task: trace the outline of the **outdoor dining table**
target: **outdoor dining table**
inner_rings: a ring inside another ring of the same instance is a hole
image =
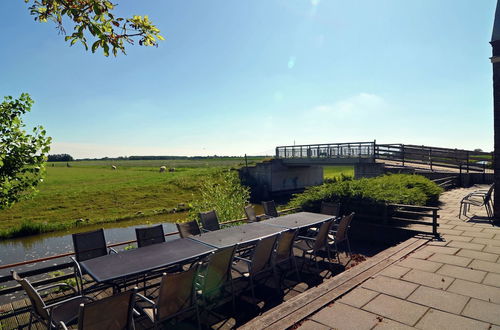
[[[260,222],[258,223],[290,229],[299,229],[314,226],[324,222],[333,218],[335,216],[316,213],[306,212],[300,212],[291,214],[272,218]]]
[[[249,223],[204,233],[203,234],[189,237],[191,240],[200,242],[212,247],[221,248],[236,245],[246,245],[263,238],[277,234],[285,230],[284,229],[276,226],[270,226],[259,222]]]
[[[80,262],[80,266],[97,282],[104,283],[104,282],[111,283],[122,280],[166,267],[187,262],[204,256],[216,250],[214,248],[194,240],[178,238],[170,241],[130,250],[125,251],[114,254],[110,254]]]

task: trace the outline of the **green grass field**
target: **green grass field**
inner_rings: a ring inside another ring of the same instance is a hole
[[[47,175],[44,181],[39,187],[39,193],[32,199],[20,202],[9,209],[0,211],[0,237],[6,237],[8,231],[20,226],[21,222],[44,226],[47,231],[75,226],[79,218],[91,224],[144,217],[150,217],[157,214],[164,214],[183,203],[187,205],[200,194],[198,188],[203,179],[220,169],[244,166],[244,158],[213,158],[211,159],[165,160],[82,161],[70,162],[68,168],[65,162],[59,163],[49,163],[47,167]],[[325,178],[337,177],[342,173],[350,176],[353,172],[352,167],[347,166],[335,167],[325,167]],[[159,173],[159,166],[175,167],[175,172]],[[260,159],[251,158],[249,165]],[[111,169],[112,165],[118,166],[116,170]]]
[[[352,166],[324,166],[323,169],[324,173],[323,175],[325,179],[329,179],[336,178],[340,177],[342,174],[346,176],[354,176],[354,167]]]

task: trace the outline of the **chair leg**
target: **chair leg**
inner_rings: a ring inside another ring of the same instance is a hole
[[[347,237],[346,240],[349,253],[349,255],[352,259],[352,251],[350,245],[349,239]]]
[[[300,274],[298,268],[297,263],[295,257],[296,256],[292,257],[292,261],[295,269],[296,275],[297,273],[297,278],[299,282],[302,282]]]
[[[254,288],[254,285],[253,278],[254,277],[250,276],[250,282],[252,297],[254,301],[256,300]]]
[[[462,208],[463,204],[461,201],[460,206],[459,215],[459,219],[461,219],[462,212]]]

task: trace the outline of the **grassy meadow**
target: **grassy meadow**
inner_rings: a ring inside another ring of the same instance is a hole
[[[169,213],[175,208],[182,208],[182,204],[187,205],[199,196],[199,188],[204,179],[222,169],[245,166],[244,158],[206,158],[204,159],[92,161],[76,161],[68,163],[70,167],[64,162],[48,163],[46,179],[39,187],[39,192],[34,198],[20,202],[9,209],[0,211],[0,237],[22,236],[34,233],[70,228],[82,224],[78,219],[83,219],[83,224],[92,224],[148,217]],[[325,178],[331,178],[343,175],[352,175],[353,169],[348,166],[331,166],[324,169]],[[174,172],[159,173],[160,166],[176,168]],[[264,158],[248,158],[249,166]],[[112,165],[117,166],[116,170],[112,170]]]
[[[354,167],[352,166],[324,166],[323,169],[323,175],[325,179],[341,178],[339,177],[343,176],[341,175],[354,177]]]

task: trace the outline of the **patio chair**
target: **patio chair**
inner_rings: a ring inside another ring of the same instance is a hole
[[[97,329],[114,329],[118,330],[127,329],[135,329],[133,317],[134,309],[134,305],[137,288],[134,288],[133,290],[122,292],[106,298],[92,302],[86,303],[81,303],[79,306],[78,323],[78,330]],[[60,324],[63,329],[68,330],[67,326],[65,322],[61,320]]]
[[[331,250],[335,251],[339,263],[340,265],[339,246],[340,244],[345,242],[347,247],[346,251],[346,255],[348,255],[352,257],[352,253],[349,240],[347,233],[349,228],[350,228],[350,224],[355,214],[353,211],[352,213],[348,215],[343,217],[340,221],[338,225],[333,225],[330,231],[331,235],[328,236],[332,241],[328,243]]]
[[[67,324],[74,322],[78,316],[78,308],[81,303],[93,302],[92,298],[80,295],[77,295],[77,291],[71,286],[65,283],[58,283],[36,289],[32,285],[28,280],[19,276],[17,272],[11,269],[11,273],[14,280],[18,282],[25,291],[30,301],[31,305],[28,329],[31,329],[34,318],[44,325],[48,329],[58,328],[61,321]],[[47,305],[40,296],[40,292],[55,288],[62,288],[71,289],[75,295],[74,296],[56,303]]]
[[[469,211],[471,205],[480,207],[483,206],[485,207],[488,217],[492,219],[493,215],[492,199],[491,197],[494,190],[494,184],[492,184],[488,190],[479,190],[468,194],[461,200],[459,214],[459,218],[461,218],[461,215],[467,216],[467,211]]]
[[[221,228],[219,222],[217,214],[215,210],[211,210],[213,211],[199,213],[199,216],[202,227],[202,231],[204,232],[213,231],[219,230]]]
[[[337,217],[341,216],[340,215],[340,203],[336,203],[326,202],[323,201],[321,204],[320,214],[331,215]]]
[[[140,294],[136,294],[139,299],[135,307],[140,310],[153,324],[154,329],[162,328],[161,324],[165,322],[178,317],[190,311],[195,311],[198,325],[200,329],[198,306],[196,303],[194,285],[198,269],[197,264],[188,270],[176,273],[164,273],[159,287],[158,294],[155,298],[151,299]]]
[[[251,259],[242,258],[242,257],[235,256],[235,262],[231,268],[237,272],[245,279],[249,281],[249,286],[251,290],[253,300],[255,300],[255,283],[258,277],[270,271],[274,276],[271,257],[279,234],[276,234],[259,240],[256,244],[252,254]],[[277,288],[279,291],[279,284],[277,283]]]
[[[79,262],[95,258],[106,255],[109,253],[117,253],[114,249],[107,247],[103,229],[93,231],[73,234],[72,237],[75,255],[74,257],[70,257],[74,263],[75,274],[77,281],[77,287],[80,293],[83,293],[83,275]]]
[[[210,312],[212,308],[224,301],[224,298],[230,294],[232,303],[233,311],[235,307],[235,303],[234,290],[231,273],[231,267],[237,246],[231,246],[225,248],[219,249],[208,256],[200,268],[199,275],[199,280],[197,284],[197,295],[200,299],[204,309]]]
[[[185,238],[191,236],[200,235],[201,231],[197,221],[195,219],[191,221],[180,223],[176,223],[177,228],[180,236],[181,238]]]
[[[263,205],[265,215],[272,217],[277,217],[279,216],[279,212],[277,210],[274,200],[270,200],[272,201],[263,201],[262,203],[262,207]]]
[[[328,260],[331,261],[330,251],[328,247],[328,237],[329,231],[332,225],[334,220],[332,219],[326,221],[322,223],[315,237],[303,236],[296,236],[300,240],[294,244],[294,247],[302,251],[302,258],[305,258],[306,254],[310,256],[309,262],[310,261],[314,260],[316,264],[316,268],[319,270],[318,262],[317,258],[319,253],[324,250],[326,252]],[[305,263],[303,261],[301,268],[303,268]]]
[[[297,278],[300,283],[301,280],[300,273],[299,273],[293,249],[294,242],[298,232],[298,230],[290,230],[283,232],[280,234],[276,244],[276,248],[272,260],[273,267],[276,272],[281,270],[280,267],[285,264],[289,264],[290,268],[294,269],[297,275]],[[280,277],[280,286],[282,281]],[[286,274],[286,271],[282,273]]]
[[[161,225],[139,228],[135,228],[137,243],[138,248],[139,248],[151,245],[165,242],[165,237],[162,224]]]

